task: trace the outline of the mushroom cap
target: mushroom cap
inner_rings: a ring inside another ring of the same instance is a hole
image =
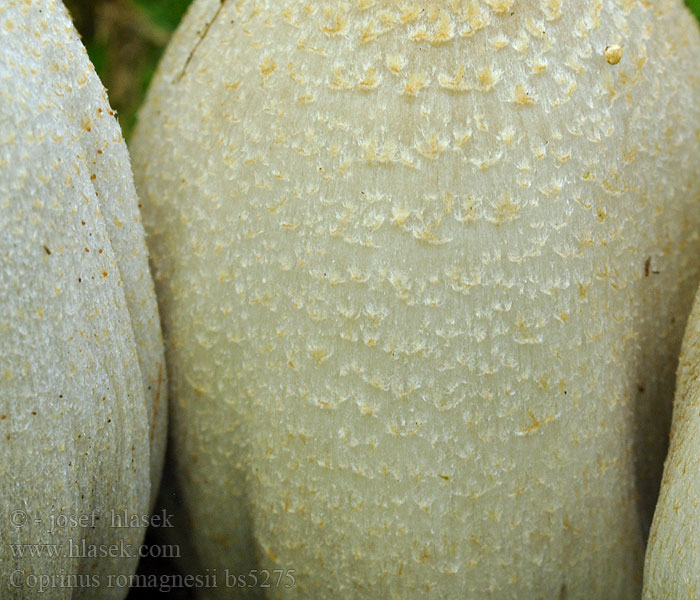
[[[2,462],[0,473],[0,585],[3,598],[43,598],[34,577],[53,577],[49,585],[51,598],[121,598],[127,593],[124,582],[109,584],[107,576],[133,573],[139,556],[111,557],[70,556],[69,545],[91,548],[123,543],[139,546],[146,527],[114,528],[109,517],[112,510],[140,517],[148,514],[158,487],[163,460],[167,412],[162,338],[143,229],[126,146],[102,85],[61,2],[42,0],[29,3],[9,2],[0,6],[0,303],[0,431]],[[10,557],[10,544],[50,544],[63,544],[61,556]],[[70,583],[75,575],[92,579],[83,590]]]
[[[178,496],[200,566],[240,574],[255,568],[295,570],[296,586],[274,590],[279,597],[391,597],[528,598],[637,598],[641,592],[643,552],[662,466],[680,339],[699,276],[700,120],[700,33],[681,1],[641,2],[477,1],[312,3],[197,0],[174,37],[153,83],[131,146],[136,181],[143,203],[172,376],[172,444]],[[625,50],[616,65],[605,53],[614,44]],[[225,598],[228,589],[202,591]]]

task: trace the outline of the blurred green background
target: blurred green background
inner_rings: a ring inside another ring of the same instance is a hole
[[[137,110],[141,104],[160,57],[170,37],[192,0],[64,0],[98,73],[108,91],[111,105],[118,113],[124,136],[128,140],[135,124]]]
[[[700,0],[687,0],[687,3],[690,8],[698,18],[700,21]]]
[[[159,59],[172,33],[192,0],[63,0],[73,17],[74,21],[97,71],[108,90],[111,104],[117,111],[125,137],[128,142],[136,120],[136,113],[143,100],[146,91]],[[700,0],[686,0],[692,11],[700,18]]]

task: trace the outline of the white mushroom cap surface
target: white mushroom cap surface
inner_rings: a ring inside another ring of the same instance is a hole
[[[126,147],[104,89],[62,4],[52,0],[2,2],[0,12],[0,598],[123,598],[127,592],[123,581],[107,580],[110,575],[133,573],[146,527],[114,528],[109,515],[112,510],[139,517],[147,516],[159,483],[165,442],[166,394],[162,339],[143,230]],[[55,557],[44,547],[40,555],[16,555],[10,544],[61,544]],[[128,557],[83,555],[119,543],[133,544]]]
[[[200,564],[189,567],[243,574],[254,568],[295,570],[295,585],[274,587],[264,593],[277,598],[639,598],[645,543],[664,457],[678,351],[699,275],[700,157],[700,32],[683,2],[514,0],[305,2],[196,0],[170,45],[142,111],[132,150],[136,182],[142,198],[171,371],[174,466],[183,513]],[[233,591],[222,585],[201,595],[228,598]]]

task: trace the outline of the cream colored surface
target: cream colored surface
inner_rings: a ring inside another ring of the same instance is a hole
[[[679,364],[676,395],[674,405],[671,440],[658,502],[655,513],[645,561],[644,595],[645,600],[700,599],[700,530],[698,523],[700,492],[698,440],[700,435],[700,388],[698,379],[700,372],[700,305],[697,298],[688,323]]]
[[[164,451],[166,418],[163,352],[153,285],[148,271],[147,252],[126,147],[103,88],[62,4],[51,0],[2,2],[0,11],[0,598],[123,598],[127,591],[107,576],[134,571],[144,528],[117,529],[111,526],[110,510],[146,515],[159,483]],[[134,545],[128,558],[90,558],[83,554],[122,542]],[[10,544],[41,545],[20,558]],[[75,576],[91,578],[84,590],[77,587]],[[34,576],[49,576],[48,586],[35,580]],[[88,525],[76,525],[79,518],[88,518]],[[62,544],[58,550],[45,544]]]
[[[173,386],[172,435],[179,491],[201,568],[245,574],[250,568],[295,569],[296,586],[268,589],[267,596],[283,598],[639,598],[644,545],[661,470],[681,333],[698,280],[700,202],[699,28],[681,2],[589,1],[298,2],[198,0],[172,41],[140,117],[132,155],[152,253]],[[610,65],[610,46],[621,47],[620,62]],[[224,585],[210,594],[230,597]]]

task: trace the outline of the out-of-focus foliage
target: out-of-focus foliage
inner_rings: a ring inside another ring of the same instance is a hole
[[[124,135],[128,141],[136,119],[136,113],[141,104],[158,62],[171,34],[179,23],[191,0],[64,0],[99,75],[108,91],[111,105],[117,111]]]
[[[686,0],[688,5],[693,12],[700,21],[700,0]]]

